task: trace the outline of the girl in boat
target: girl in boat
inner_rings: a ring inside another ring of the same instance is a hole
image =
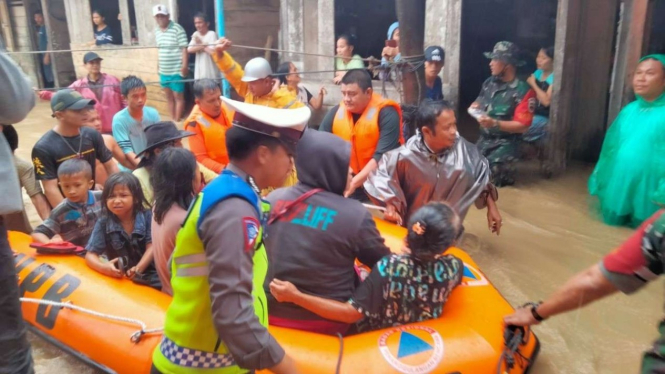
[[[107,276],[118,278],[126,276],[136,283],[143,284],[161,290],[161,284],[153,263],[151,228],[152,212],[144,207],[146,203],[139,180],[130,173],[122,172],[110,176],[105,184],[102,196],[102,215],[95,225],[86,248],[87,252],[85,259],[89,267]],[[102,260],[101,256],[105,256],[107,260]]]
[[[445,302],[454,288],[461,283],[463,271],[463,262],[456,257],[443,253],[453,245],[461,230],[461,220],[452,208],[446,204],[435,202],[426,205],[413,214],[409,222],[406,240],[410,254],[393,254],[385,257],[376,264],[370,274],[356,290],[347,303],[318,297],[300,292],[292,283],[275,279],[270,283],[270,292],[280,302],[291,302],[327,319],[348,323],[358,322],[358,331],[365,331],[378,329],[437,318],[441,315]]]

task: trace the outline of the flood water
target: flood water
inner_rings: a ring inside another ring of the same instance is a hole
[[[499,205],[505,222],[500,237],[493,236],[487,228],[485,212],[471,209],[465,222],[466,234],[462,246],[476,261],[489,279],[514,307],[529,301],[543,299],[574,274],[597,262],[630,235],[631,230],[606,226],[596,218],[589,207],[593,201],[586,192],[586,180],[591,170],[589,166],[572,165],[565,175],[553,180],[542,180],[538,177],[536,165],[528,165],[520,172],[518,186],[500,189]],[[618,294],[590,306],[583,310],[552,318],[534,329],[541,342],[541,352],[532,374],[638,373],[642,351],[648,348],[657,335],[656,324],[662,316],[663,292],[661,282],[657,281],[630,297]],[[96,373],[76,359],[36,337],[31,337],[37,373]],[[48,103],[41,102],[26,120],[16,126],[20,136],[19,156],[29,160],[32,145],[54,124]],[[41,222],[28,198],[24,196],[33,227]]]

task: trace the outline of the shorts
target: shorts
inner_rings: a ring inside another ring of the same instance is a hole
[[[170,89],[172,91],[178,93],[183,93],[185,89],[185,83],[181,81],[187,79],[178,74],[172,75],[167,75],[159,74],[160,78],[160,83],[162,88]]]

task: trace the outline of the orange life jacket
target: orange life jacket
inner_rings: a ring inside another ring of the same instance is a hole
[[[400,119],[399,143],[404,144],[401,125],[402,119],[402,113],[401,108],[398,103],[389,99],[385,99],[380,94],[374,93],[368,105],[358,120],[355,124],[351,113],[346,108],[342,101],[333,121],[332,133],[351,143],[351,167],[356,174],[360,172],[369,162],[373,157],[379,142],[380,135],[379,128],[379,113],[384,107],[391,106],[397,111]]]
[[[214,160],[225,165],[229,163],[225,139],[225,132],[231,127],[234,112],[223,103],[222,106],[222,114],[215,119],[199,110],[192,114],[190,118],[198,124],[203,135],[206,151],[209,157]]]

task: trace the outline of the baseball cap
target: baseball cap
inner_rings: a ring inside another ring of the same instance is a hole
[[[88,52],[84,55],[83,60],[84,64],[86,64],[90,62],[90,61],[99,60],[103,60],[97,53],[93,52]]]
[[[168,15],[170,14],[168,9],[166,5],[160,4],[156,5],[152,8],[153,16],[160,15]]]
[[[90,99],[86,99],[78,92],[74,90],[70,89],[63,89],[54,94],[51,100],[51,107],[53,112],[68,110],[79,110],[89,106],[95,105],[97,101]]]
[[[439,46],[431,46],[426,48],[424,53],[426,62],[427,61],[434,62],[442,62],[442,64],[445,60],[445,52],[443,48]]]

